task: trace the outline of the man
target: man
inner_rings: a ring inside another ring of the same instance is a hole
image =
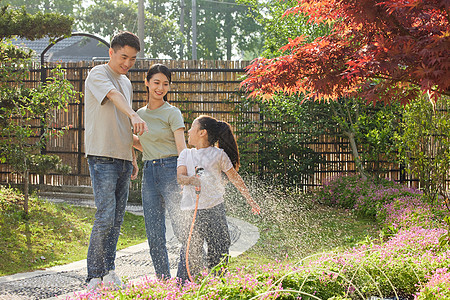
[[[94,67],[90,72],[85,82],[85,152],[88,159],[90,173],[97,210],[91,234],[87,257],[88,281],[88,290],[96,289],[101,283],[120,286],[121,282],[119,278],[115,273],[115,264],[116,248],[128,198],[130,180],[137,177],[138,169],[135,155],[132,149],[133,139],[133,132],[139,135],[148,130],[146,123],[142,120],[132,108],[132,86],[130,80],[125,76],[135,63],[137,54],[140,50],[139,37],[129,32],[121,32],[113,37],[109,51],[110,59],[108,63]]]

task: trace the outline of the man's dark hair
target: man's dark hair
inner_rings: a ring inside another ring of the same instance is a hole
[[[121,31],[112,38],[110,46],[112,49],[117,50],[126,46],[130,46],[138,51],[140,51],[140,42],[138,37],[134,34],[130,32],[126,31]]]

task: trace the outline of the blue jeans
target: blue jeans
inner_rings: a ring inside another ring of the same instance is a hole
[[[149,160],[145,161],[143,170],[142,189],[142,201],[145,220],[145,224],[151,258],[158,278],[171,278],[170,269],[166,241],[165,210],[167,208],[171,221],[175,236],[180,239],[183,229],[183,224],[180,222],[181,218],[180,200],[181,202],[181,189],[177,182],[177,157],[162,158],[164,159]]]
[[[88,281],[93,278],[100,278],[104,276],[111,270],[115,269],[116,248],[128,198],[130,181],[133,167],[131,161],[124,160],[106,157],[88,156],[89,169],[93,190],[96,208],[95,219],[91,234],[87,257]]]
[[[203,262],[202,261],[203,245],[206,240],[207,247],[207,266],[210,270],[220,263],[229,252],[231,244],[230,235],[226,218],[226,209],[223,202],[211,208],[198,210],[190,243],[189,250],[189,264],[191,276],[194,277],[199,274],[202,269]],[[189,232],[187,232],[184,237],[180,254],[180,260],[178,266],[177,276],[183,282],[189,279],[186,266],[186,255],[187,243]],[[186,213],[190,215],[189,219],[192,223],[193,211],[186,211]],[[228,258],[224,261],[228,263]],[[192,226],[189,223],[188,227]]]

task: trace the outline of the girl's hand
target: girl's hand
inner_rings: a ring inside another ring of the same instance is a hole
[[[252,199],[251,201],[248,201],[250,205],[252,208],[252,213],[256,215],[259,214],[260,214],[260,208],[258,204]]]
[[[195,176],[191,176],[189,179],[189,184],[199,187],[201,186],[201,181],[199,177]]]

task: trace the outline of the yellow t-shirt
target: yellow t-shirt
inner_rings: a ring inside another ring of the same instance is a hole
[[[137,112],[138,114],[147,124],[149,131],[139,136],[140,142],[143,148],[143,160],[150,160],[164,158],[172,156],[177,156],[178,154],[175,142],[174,131],[185,127],[183,118],[181,112],[177,107],[173,106],[166,102],[162,106],[154,110],[147,109],[147,106],[140,108]]]

